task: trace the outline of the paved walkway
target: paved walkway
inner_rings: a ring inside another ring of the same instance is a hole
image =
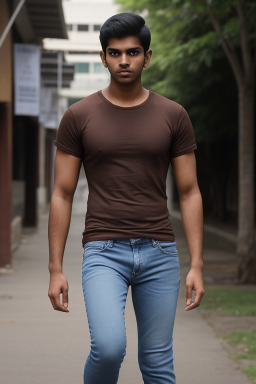
[[[69,313],[58,312],[52,308],[48,295],[49,276],[48,269],[48,245],[47,234],[48,214],[42,214],[37,232],[23,237],[22,243],[14,253],[12,269],[0,272],[0,346],[0,370],[1,384],[46,384],[82,384],[82,379],[84,364],[90,348],[90,339],[81,283],[82,250],[81,243],[81,234],[84,223],[84,216],[76,212],[80,211],[74,209],[64,259],[64,273],[69,283]],[[177,384],[251,384],[252,382],[241,372],[236,363],[228,359],[222,340],[217,338],[213,330],[203,319],[198,308],[185,312],[185,281],[189,266],[189,257],[181,223],[177,218],[173,218],[174,227],[181,268],[181,286],[174,329],[174,362]],[[118,384],[143,384],[137,360],[137,327],[129,289],[126,307],[127,353],[121,367]],[[231,252],[220,247],[220,242],[211,236],[206,238],[204,256],[205,262],[216,257],[234,257]]]

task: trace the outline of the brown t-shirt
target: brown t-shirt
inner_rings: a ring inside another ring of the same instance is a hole
[[[114,104],[105,98],[100,90],[75,103],[65,111],[59,126],[54,144],[63,151],[82,159],[89,189],[87,208],[85,219],[85,226],[82,236],[82,245],[89,241],[97,240],[146,237],[160,240],[175,241],[175,237],[169,216],[166,192],[166,179],[171,157],[178,156],[197,149],[193,128],[188,114],[182,105],[159,94],[150,90],[148,98],[141,104],[129,107],[122,107]]]

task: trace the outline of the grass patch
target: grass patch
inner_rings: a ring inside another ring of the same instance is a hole
[[[242,371],[247,374],[252,381],[256,384],[256,367],[254,366],[248,365],[250,366],[246,366],[242,368]]]
[[[204,296],[199,306],[203,309],[214,309],[218,311],[218,315],[231,316],[256,316],[256,287],[243,287],[236,288],[238,287],[226,287],[222,288],[214,287],[206,287]]]
[[[249,316],[256,316],[256,287],[240,286],[242,287],[206,287],[204,296],[200,304],[200,308],[204,310],[209,310],[209,314],[213,311],[215,315],[222,316],[244,317]],[[227,334],[220,334],[219,336],[227,341],[232,346],[233,353],[229,353],[229,358],[236,360],[244,360],[256,361],[256,320],[255,323],[255,328],[246,330],[239,330],[231,332]],[[242,371],[256,384],[256,366],[252,364],[248,361],[248,365],[243,366]]]
[[[236,331],[232,332],[227,335],[222,335],[222,338],[227,340],[229,344],[237,347],[238,354],[234,355],[231,355],[232,359],[237,360],[243,359],[256,360],[256,328],[251,330],[245,331]]]

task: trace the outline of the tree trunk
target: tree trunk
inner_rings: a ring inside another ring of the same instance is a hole
[[[254,201],[254,82],[246,87],[239,89],[239,148],[238,165],[239,169],[238,214],[238,230],[237,253],[240,258],[237,277],[240,283],[256,283],[256,253],[254,216],[255,212]]]

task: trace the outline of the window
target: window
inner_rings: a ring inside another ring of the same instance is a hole
[[[66,26],[68,31],[72,31],[73,29],[73,25],[71,24],[67,24]]]
[[[89,63],[85,63],[86,62],[82,63],[74,63],[75,67],[75,72],[78,73],[89,73]]]
[[[101,25],[93,25],[93,30],[96,31],[100,31]]]
[[[78,24],[77,26],[77,30],[80,31],[88,31],[89,27],[88,24]]]
[[[108,69],[104,67],[102,63],[93,63],[93,72],[96,73],[105,73],[107,70]]]

